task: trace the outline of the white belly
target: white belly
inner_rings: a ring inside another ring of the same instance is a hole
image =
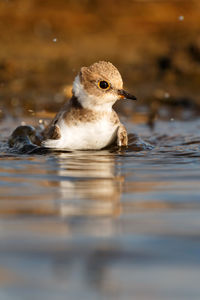
[[[52,148],[62,149],[77,150],[92,150],[92,149],[96,150],[101,149],[111,144],[116,139],[117,133],[118,125],[114,125],[110,121],[106,119],[102,119],[101,121],[93,122],[86,122],[88,123],[81,122],[75,126],[67,126],[65,122],[61,119],[57,125],[58,125],[60,129],[61,133],[61,138],[58,140],[48,140],[43,143],[45,147]]]

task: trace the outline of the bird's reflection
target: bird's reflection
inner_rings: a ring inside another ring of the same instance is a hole
[[[71,215],[92,215],[99,216],[118,215],[120,212],[120,204],[119,202],[124,178],[118,174],[114,155],[105,150],[106,151],[100,151],[82,152],[84,151],[69,153],[62,153],[57,156],[56,159],[58,165],[59,185],[60,199],[58,202],[60,214],[64,216]]]

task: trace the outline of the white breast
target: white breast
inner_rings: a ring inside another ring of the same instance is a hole
[[[43,143],[45,147],[51,148],[75,150],[96,150],[101,149],[111,144],[116,138],[117,133],[118,125],[113,125],[108,118],[103,118],[99,121],[93,122],[80,122],[76,125],[67,126],[64,120],[62,119],[56,124],[60,127],[61,134],[61,138],[58,140],[48,140]]]

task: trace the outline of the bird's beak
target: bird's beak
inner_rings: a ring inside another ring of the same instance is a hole
[[[120,89],[119,91],[118,89],[118,95],[121,97],[119,98],[125,99],[136,100],[138,99],[134,96],[128,93],[122,89]]]

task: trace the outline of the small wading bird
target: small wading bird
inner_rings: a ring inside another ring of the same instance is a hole
[[[79,73],[76,77],[73,84],[72,97],[62,108],[51,122],[44,132],[44,139],[42,143],[44,147],[56,149],[79,150],[95,150],[102,149],[116,142],[118,146],[127,146],[128,142],[127,131],[123,124],[121,123],[117,114],[112,107],[115,102],[120,99],[129,99],[136,100],[136,97],[131,95],[123,90],[123,83],[121,75],[115,66],[109,62],[101,61],[88,67],[82,67]]]

